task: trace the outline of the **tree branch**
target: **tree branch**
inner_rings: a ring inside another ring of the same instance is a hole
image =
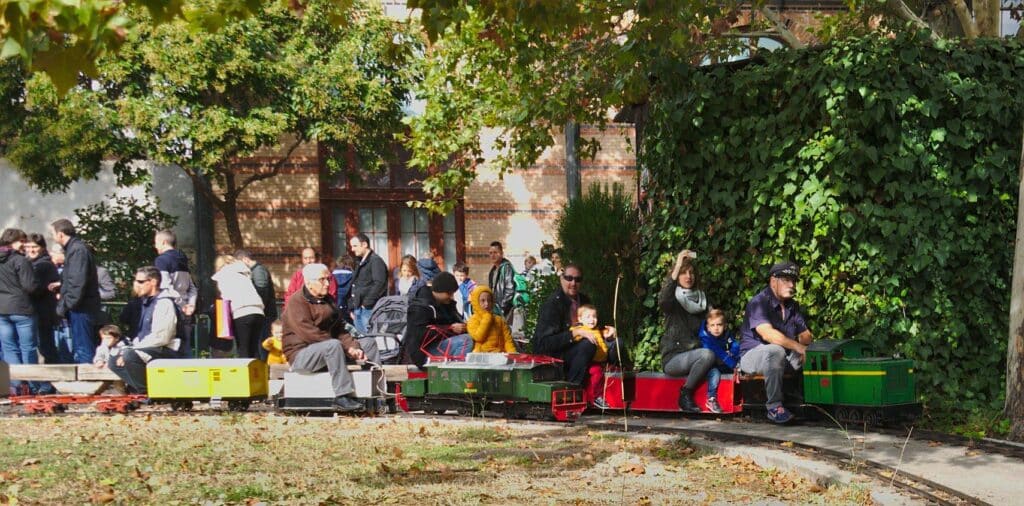
[[[776,12],[766,5],[759,8],[759,12],[772,22],[779,35],[783,38],[790,47],[796,49],[800,49],[807,46],[801,41],[787,28],[784,20]]]
[[[193,169],[183,166],[179,166],[189,177],[192,181],[195,188],[199,188],[201,192],[214,206],[220,209],[224,203],[212,190],[208,182],[200,177],[199,173]]]
[[[970,39],[974,39],[978,37],[978,30],[977,25],[973,18],[971,13],[964,0],[950,0],[950,2],[963,30],[965,38]]]
[[[892,9],[903,19],[910,22],[919,29],[924,29],[929,31],[930,37],[933,41],[938,40],[940,37],[922,18],[918,16],[907,6],[903,0],[888,0],[887,2],[890,8]]]
[[[270,171],[266,172],[262,172],[254,174],[248,178],[238,187],[237,192],[239,194],[252,184],[256,182],[274,177],[278,175],[284,164],[288,161],[292,154],[304,141],[303,136],[297,136],[295,142],[289,147],[285,153],[272,167]]]

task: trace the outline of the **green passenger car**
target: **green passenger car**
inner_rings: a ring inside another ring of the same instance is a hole
[[[820,406],[842,421],[877,423],[912,418],[920,414],[920,405],[917,401],[912,360],[877,356],[870,344],[862,340],[822,340],[812,343],[808,348],[803,369],[804,399],[806,403]]]
[[[428,363],[425,367],[427,377],[402,381],[401,392],[410,410],[422,410],[430,412],[442,412],[454,409],[463,414],[478,414],[484,411],[497,411],[509,417],[550,418],[566,421],[576,419],[585,408],[582,389],[564,381],[561,364],[547,357],[496,353],[469,353],[464,361]]]

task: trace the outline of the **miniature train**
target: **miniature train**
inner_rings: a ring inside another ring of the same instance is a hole
[[[586,393],[578,386],[565,382],[560,361],[549,357],[521,354],[469,353],[464,360],[429,361],[421,371],[411,366],[402,377],[387,382],[383,368],[373,366],[353,371],[357,398],[365,400],[368,412],[378,412],[388,405],[411,411],[441,413],[452,410],[468,416],[490,411],[506,417],[575,421],[587,408]],[[859,340],[821,340],[808,347],[804,370],[785,379],[786,405],[806,418],[831,417],[844,422],[860,422],[872,425],[913,419],[921,413],[921,405],[917,402],[912,360],[878,357],[867,342]],[[154,359],[146,368],[150,403],[168,403],[173,410],[189,410],[195,401],[213,402],[235,410],[247,410],[251,403],[274,398],[276,408],[286,411],[333,411],[333,395],[329,373],[284,373],[281,392],[272,392],[268,365],[255,359]],[[676,399],[685,380],[648,372],[635,373],[607,371],[603,388],[604,396],[611,409],[656,413],[680,412]],[[717,398],[724,414],[756,414],[764,410],[764,378],[723,374]],[[695,399],[701,407],[706,396],[706,383],[695,392]]]

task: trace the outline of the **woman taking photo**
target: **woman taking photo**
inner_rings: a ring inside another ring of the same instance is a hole
[[[664,374],[675,377],[687,376],[686,383],[680,392],[678,401],[680,409],[685,412],[697,413],[702,411],[693,401],[693,393],[701,382],[705,381],[709,370],[715,363],[716,356],[712,350],[702,348],[698,332],[710,306],[704,292],[698,288],[698,278],[693,262],[696,253],[684,249],[677,257],[674,265],[659,294],[659,307],[665,318],[665,333],[661,339],[660,348]]]

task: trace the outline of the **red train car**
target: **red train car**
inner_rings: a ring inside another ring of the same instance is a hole
[[[629,373],[615,372],[608,372],[605,377],[604,386],[604,397],[611,409],[622,409],[628,406],[632,411],[679,413],[678,398],[680,390],[686,382],[685,378],[670,377],[662,373],[652,372]],[[742,412],[743,404],[741,390],[739,386],[738,375],[723,374],[719,385],[717,399],[724,415]],[[707,396],[707,384],[703,381],[694,394],[694,401],[706,413],[710,413],[705,407]]]

